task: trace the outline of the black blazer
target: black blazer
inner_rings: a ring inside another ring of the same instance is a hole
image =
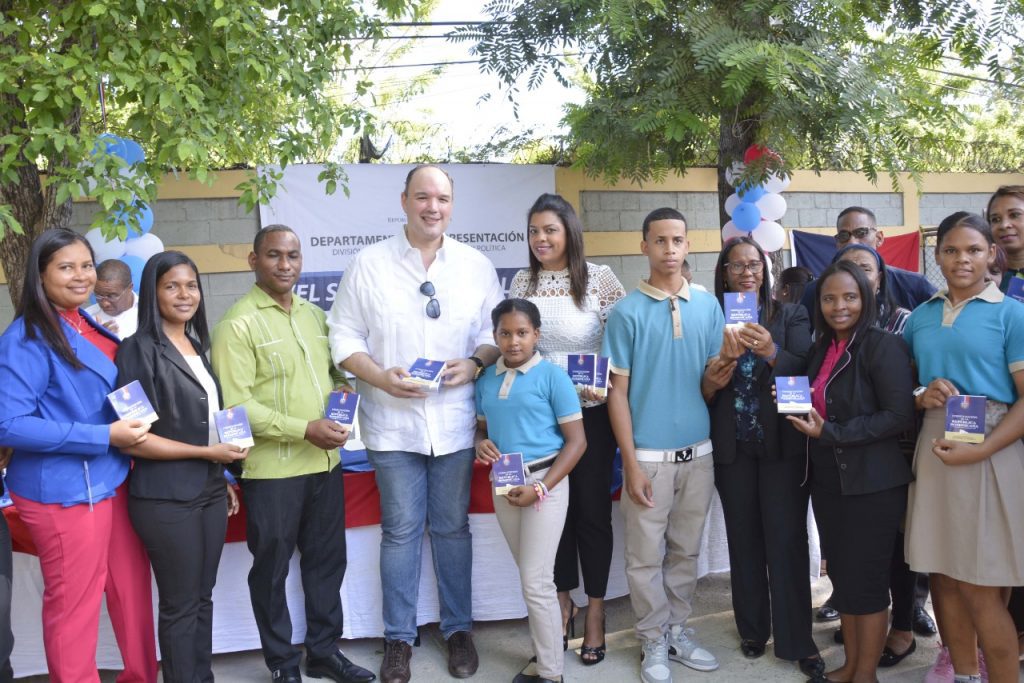
[[[914,477],[899,444],[899,435],[914,426],[915,410],[913,395],[915,384],[908,348],[902,338],[873,327],[854,334],[831,374],[825,389],[826,415],[821,437],[808,444],[831,449],[838,466],[843,495],[872,493],[908,484]],[[808,376],[814,380],[822,366],[827,350],[827,343],[814,344],[809,357]]]
[[[159,339],[140,331],[121,342],[116,358],[118,373],[117,387],[136,379],[140,382],[159,417],[152,426],[151,433],[191,445],[206,446],[209,442],[209,408],[206,392],[182,355],[161,331]],[[129,492],[134,497],[182,501],[192,500],[200,494],[211,476],[223,475],[223,465],[202,459],[162,460],[135,458],[129,481]],[[193,339],[193,345],[216,383],[210,364]],[[220,387],[217,383],[218,401],[220,401]]]
[[[784,417],[778,415],[772,392],[775,376],[805,375],[807,352],[811,345],[811,329],[808,317],[802,306],[779,302],[775,319],[766,327],[779,347],[775,368],[759,358],[755,361],[754,376],[758,389],[760,409],[759,418],[764,434],[764,441],[767,454],[771,458],[805,457],[804,443],[799,434]],[[736,434],[735,389],[731,383],[717,392],[710,405],[711,429],[714,463],[719,464],[731,464],[736,458]]]

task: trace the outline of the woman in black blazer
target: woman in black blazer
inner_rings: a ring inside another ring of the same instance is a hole
[[[806,416],[787,418],[808,438],[811,496],[834,589],[833,606],[840,612],[846,663],[819,680],[852,681],[876,681],[876,669],[884,646],[888,622],[889,572],[895,539],[905,514],[908,483],[914,478],[898,443],[901,434],[914,426],[914,378],[905,341],[874,326],[876,311],[874,291],[860,267],[849,261],[840,261],[829,266],[820,276],[815,307],[815,325],[818,336],[809,356],[808,375],[812,380],[812,411]]]
[[[129,515],[149,554],[159,592],[158,638],[161,652],[163,679],[166,683],[212,681],[212,596],[229,514],[236,512],[238,503],[223,474],[223,465],[245,457],[248,451],[230,444],[219,444],[212,415],[220,408],[220,389],[204,355],[210,344],[197,266],[184,254],[172,251],[154,255],[144,268],[139,296],[139,327],[136,333],[122,342],[116,358],[119,387],[138,379],[159,417],[144,442],[122,451],[135,457],[129,483]]]
[[[774,632],[774,652],[777,658],[798,662],[806,675],[821,674],[824,666],[812,637],[807,521],[808,489],[802,485],[805,475],[804,439],[778,414],[771,394],[775,376],[804,375],[806,353],[811,344],[809,320],[802,306],[773,301],[767,276],[768,264],[760,245],[747,236],[728,241],[721,252],[715,271],[715,292],[721,303],[724,292],[748,292],[758,296],[759,324],[747,324],[738,330],[727,328],[721,354],[738,362],[731,381],[715,395],[710,404],[715,480],[723,508],[729,544],[732,601],[743,654],[750,659],[764,655],[766,642]]]

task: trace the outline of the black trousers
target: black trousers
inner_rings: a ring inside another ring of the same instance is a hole
[[[206,683],[214,681],[212,670],[213,590],[223,547],[227,523],[226,483],[222,473],[214,469],[199,496],[192,500],[182,501],[129,497],[128,508],[132,524],[147,550],[157,584],[159,596],[158,638],[161,654],[161,667],[165,683]]]
[[[768,457],[762,444],[738,442],[735,462],[725,465],[715,464],[715,483],[722,503],[729,548],[733,608],[740,638],[765,643],[774,632],[774,654],[784,660],[795,660],[815,655],[819,651],[812,638],[809,555],[806,525],[809,494],[808,487],[801,486],[805,468],[805,459]]]
[[[568,477],[569,501],[566,519],[555,560],[555,584],[558,591],[569,591],[578,587],[581,569],[587,596],[602,599],[606,593],[613,547],[611,486],[612,468],[617,446],[611,427],[606,403],[583,410],[583,421],[587,444],[585,452]]]
[[[340,590],[347,564],[344,516],[344,484],[342,468],[338,465],[330,472],[278,479],[241,479],[247,512],[247,542],[254,559],[248,578],[250,595],[265,660],[270,670],[298,667],[302,652],[292,644],[292,627],[285,594],[285,584],[293,551],[297,548],[301,554],[300,567],[305,602],[306,626],[305,646],[308,658],[330,657],[337,649],[336,642],[344,630]]]
[[[890,590],[892,598],[892,629],[911,632],[913,621],[913,615],[916,607],[923,607],[929,593],[928,574],[913,572],[905,560],[904,547],[905,537],[902,531],[897,535],[890,570]]]
[[[10,658],[14,644],[14,638],[11,626],[11,610],[13,566],[11,539],[8,525],[5,518],[0,513],[0,683],[12,683],[14,679]]]

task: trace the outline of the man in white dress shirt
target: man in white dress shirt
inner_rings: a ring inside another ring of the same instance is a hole
[[[131,273],[128,265],[118,259],[109,259],[99,264],[96,270],[97,278],[94,293],[97,303],[87,308],[87,312],[99,323],[122,340],[134,334],[137,328],[138,312],[138,302],[132,286]]]
[[[445,171],[434,165],[422,165],[409,172],[400,200],[408,221],[403,232],[360,251],[344,274],[328,318],[332,359],[359,379],[361,436],[373,465],[381,501],[382,535],[380,558],[386,650],[380,670],[382,683],[406,683],[410,678],[411,646],[417,636],[417,607],[423,531],[428,522],[441,609],[441,630],[448,643],[450,674],[461,679],[475,674],[479,662],[472,641],[472,546],[468,517],[475,426],[474,381],[483,368],[497,361],[489,314],[504,296],[493,265],[480,252],[444,235],[451,218],[453,182]],[[405,381],[416,358],[446,362],[441,390],[429,393]]]

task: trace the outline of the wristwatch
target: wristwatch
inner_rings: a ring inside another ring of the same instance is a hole
[[[927,390],[927,386],[919,386],[913,390],[913,395],[915,398],[921,396]]]
[[[483,372],[485,368],[484,362],[479,358],[475,356],[470,356],[469,359],[476,364],[477,368],[473,378],[475,380],[479,378]]]

